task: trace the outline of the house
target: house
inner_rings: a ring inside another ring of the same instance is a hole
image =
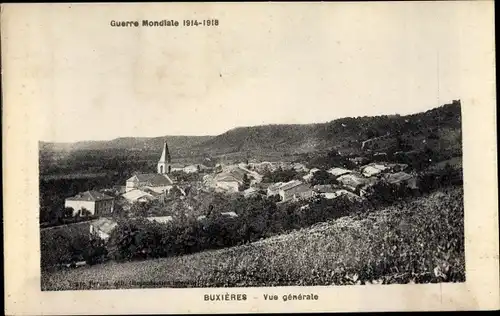
[[[370,184],[374,183],[377,180],[373,178],[366,178],[356,173],[350,173],[352,174],[347,174],[339,177],[337,180],[339,182],[344,186],[348,188],[353,191]]]
[[[281,201],[295,200],[301,198],[307,198],[313,196],[313,192],[310,186],[298,180],[293,180],[283,184],[279,188],[279,194],[281,198]]]
[[[199,171],[199,169],[198,165],[196,165],[192,164],[194,165],[189,165],[183,168],[183,171],[186,173],[195,173]]]
[[[97,191],[92,190],[90,191],[83,192],[71,197],[65,199],[65,208],[73,208],[73,216],[75,216],[84,209],[90,212],[91,215],[95,215],[102,216],[110,215],[113,211],[114,203],[114,198],[104,194]]]
[[[89,227],[91,236],[92,235],[96,235],[101,239],[105,241],[107,241],[109,238],[113,229],[118,226],[118,223],[108,218],[100,218],[98,219],[90,222],[90,227]]]
[[[390,165],[391,171],[398,172],[406,170],[408,168],[408,164],[396,163]]]
[[[176,172],[183,171],[185,167],[185,165],[178,163],[172,163],[171,166],[171,171],[173,172],[178,171]]]
[[[404,172],[396,172],[398,173],[394,173],[386,174],[384,178],[387,183],[392,184],[406,185],[408,188],[413,189],[418,189],[418,185],[416,177]]]
[[[375,176],[383,172],[384,169],[369,165],[363,168],[362,169],[362,174],[366,177],[370,177]]]
[[[255,171],[249,170],[245,164],[239,164],[237,169],[236,170],[237,172],[244,173],[251,179],[251,184],[253,184],[260,183],[264,177]]]
[[[222,212],[220,213],[221,215],[226,217],[233,218],[238,217],[238,215],[234,212],[230,211],[232,212]]]
[[[313,177],[316,172],[320,171],[321,170],[317,168],[313,168],[309,170],[309,173],[302,177],[306,181],[310,181]]]
[[[267,190],[267,194],[268,198],[270,196],[278,195],[279,193],[279,189],[283,184],[283,182],[277,182],[279,183],[275,183],[268,186]]]
[[[270,162],[261,162],[259,163],[250,163],[249,162],[248,167],[260,173],[271,172],[269,171],[274,171],[277,167],[276,165]]]
[[[178,186],[172,185],[174,186],[159,187],[155,187],[145,186],[140,188],[142,191],[150,193],[155,196],[164,195],[170,193],[173,188]]]
[[[344,189],[340,189],[333,192],[330,192],[320,193],[320,197],[321,196],[327,199],[334,199],[338,197],[343,195],[352,194],[352,193]]]
[[[115,193],[116,194],[122,194],[126,192],[126,187],[121,185],[116,185],[112,187],[114,188],[113,189]]]
[[[164,224],[173,221],[173,217],[171,216],[157,216],[155,217],[146,217],[146,221],[147,220],[151,222],[155,222],[157,223]]]
[[[347,169],[335,167],[330,169],[327,172],[331,174],[336,177],[351,173],[352,173],[352,171]]]
[[[399,164],[395,163],[391,164],[383,163],[371,163],[371,164],[361,167],[362,172],[365,177],[370,177],[391,171],[399,172],[405,170],[408,166],[409,165],[403,164]]]
[[[292,168],[297,172],[308,172],[309,170],[304,164],[300,163],[294,163],[293,165],[292,163]]]
[[[313,168],[308,171],[310,172],[308,173],[313,174],[317,172],[321,170],[318,168]]]
[[[204,177],[203,182],[204,180],[205,185],[212,186],[221,190],[228,192],[238,192],[240,187],[244,184],[246,177],[249,185],[256,182],[261,180],[258,173],[245,169],[245,170],[238,166],[232,165],[230,166],[225,166],[224,171],[217,174],[213,177],[213,179],[209,176]]]
[[[164,174],[155,174],[151,173],[149,174],[138,174],[131,177],[126,181],[126,191],[130,191],[134,189],[138,189],[146,186],[150,187],[161,188],[167,191],[173,184],[173,182],[168,175]]]
[[[295,201],[302,199],[308,199],[314,196],[315,192],[311,189],[309,185],[304,184],[296,187],[292,189],[290,189],[290,192],[293,192],[292,199]]]
[[[313,190],[319,193],[332,193],[337,191],[339,189],[329,184],[319,184],[314,186],[313,185]]]
[[[138,189],[145,186],[166,189],[170,187],[173,183],[171,179],[167,174],[171,173],[172,169],[171,159],[167,143],[165,140],[163,147],[163,150],[160,158],[157,164],[157,173],[136,174],[126,180],[126,187],[125,192],[130,191],[134,189]]]
[[[217,174],[214,179],[215,187],[229,192],[238,192],[240,187],[243,183],[243,177],[241,177],[237,174],[229,172],[224,172]]]
[[[243,191],[243,193],[244,197],[248,198],[249,197],[254,196],[258,193],[258,189],[255,188],[255,187],[251,187]]]
[[[166,200],[164,199],[168,196],[166,195],[172,190],[164,190],[160,188],[156,188],[145,187],[141,188],[141,192],[142,191],[151,195],[152,195],[153,198],[157,200]]]
[[[203,171],[207,172],[213,170],[213,168],[205,165],[203,164],[198,164],[197,167],[199,171]]]
[[[123,194],[122,193],[122,197],[126,199],[127,201],[132,203],[137,202],[145,202],[150,201],[155,199],[156,198],[152,194],[139,189],[134,189],[132,190],[127,192]]]

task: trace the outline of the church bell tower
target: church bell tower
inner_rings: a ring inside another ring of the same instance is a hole
[[[157,173],[162,174],[169,174],[171,171],[171,158],[166,140],[165,139],[163,146],[163,150],[160,158],[157,165]]]

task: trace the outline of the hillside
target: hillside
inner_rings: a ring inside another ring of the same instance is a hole
[[[112,149],[141,150],[158,150],[162,145],[165,139],[167,140],[172,150],[177,151],[182,151],[208,140],[214,136],[162,136],[153,138],[141,137],[124,137],[115,139],[108,141],[83,141],[72,143],[60,143],[40,142],[40,149],[43,150],[61,151],[78,150],[103,150]]]
[[[334,148],[340,151],[356,153],[360,151],[362,141],[375,137],[388,134],[401,137],[413,149],[422,149],[422,140],[430,138],[438,149],[454,147],[460,147],[461,141],[460,133],[461,127],[461,109],[460,100],[455,102],[421,113],[404,116],[395,115],[387,116],[347,118],[339,119],[325,123],[298,125],[270,125],[250,127],[239,127],[203,142],[197,144],[193,147],[193,151],[209,151],[216,155],[238,152],[248,152],[256,154],[264,152],[279,152],[287,154],[294,154],[328,150]]]
[[[81,289],[95,288],[96,282],[100,282],[100,289],[116,287],[115,282],[121,282],[120,288],[149,287],[208,287],[312,285],[381,284],[399,283],[465,282],[463,190],[458,187],[450,187],[409,202],[403,202],[374,213],[342,218],[241,246],[174,257],[121,263],[113,262],[82,268],[54,271],[42,275],[42,290],[64,290],[75,289],[75,283],[81,284]]]
[[[289,155],[327,150],[334,148],[341,151],[357,153],[360,149],[362,141],[370,138],[387,134],[399,136],[414,149],[421,149],[423,140],[430,139],[438,149],[455,147],[459,148],[461,144],[461,109],[460,100],[422,113],[404,116],[395,115],[387,116],[347,118],[338,119],[325,123],[296,125],[270,125],[235,128],[217,136],[169,136],[150,138],[119,138],[109,141],[86,141],[74,143],[51,143],[41,142],[40,147],[41,151],[68,150],[106,150],[151,151],[156,154],[163,141],[167,139],[173,156],[190,156],[209,155],[214,156],[238,153],[247,153],[256,155],[263,154],[271,155],[275,153],[282,155]]]

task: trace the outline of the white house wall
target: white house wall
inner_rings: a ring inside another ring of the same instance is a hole
[[[132,190],[137,187],[136,182],[132,181],[126,181],[126,189],[125,191],[127,192]]]
[[[239,190],[239,183],[237,182],[217,182],[216,185],[218,187],[225,190],[233,192],[238,192]]]
[[[74,215],[75,217],[79,210],[83,209],[84,208],[88,210],[93,216],[95,213],[95,202],[93,201],[84,201],[70,200],[66,200],[65,203],[65,207],[69,207],[73,208],[73,217]]]

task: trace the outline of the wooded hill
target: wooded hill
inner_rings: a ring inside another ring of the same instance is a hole
[[[390,115],[371,117],[343,118],[324,123],[301,125],[271,125],[236,128],[206,141],[197,144],[193,147],[193,151],[209,151],[214,154],[224,154],[236,152],[253,152],[258,153],[262,151],[293,154],[336,149],[342,152],[359,152],[363,141],[374,137],[386,135],[400,136],[411,147],[419,150],[423,139],[440,140],[439,147],[461,146],[461,111],[460,100],[425,112],[406,116]]]
[[[42,155],[50,152],[71,151],[113,151],[132,156],[139,156],[146,160],[157,159],[163,141],[167,139],[173,159],[182,158],[232,156],[257,158],[263,156],[272,156],[281,157],[334,149],[344,153],[355,154],[361,152],[362,142],[375,137],[386,135],[397,138],[410,150],[420,150],[427,147],[437,150],[461,150],[461,105],[458,99],[451,103],[423,112],[406,116],[390,115],[371,117],[341,118],[326,123],[287,125],[269,125],[235,128],[217,136],[166,136],[151,138],[120,138],[109,141],[88,141],[73,143],[39,143]]]

